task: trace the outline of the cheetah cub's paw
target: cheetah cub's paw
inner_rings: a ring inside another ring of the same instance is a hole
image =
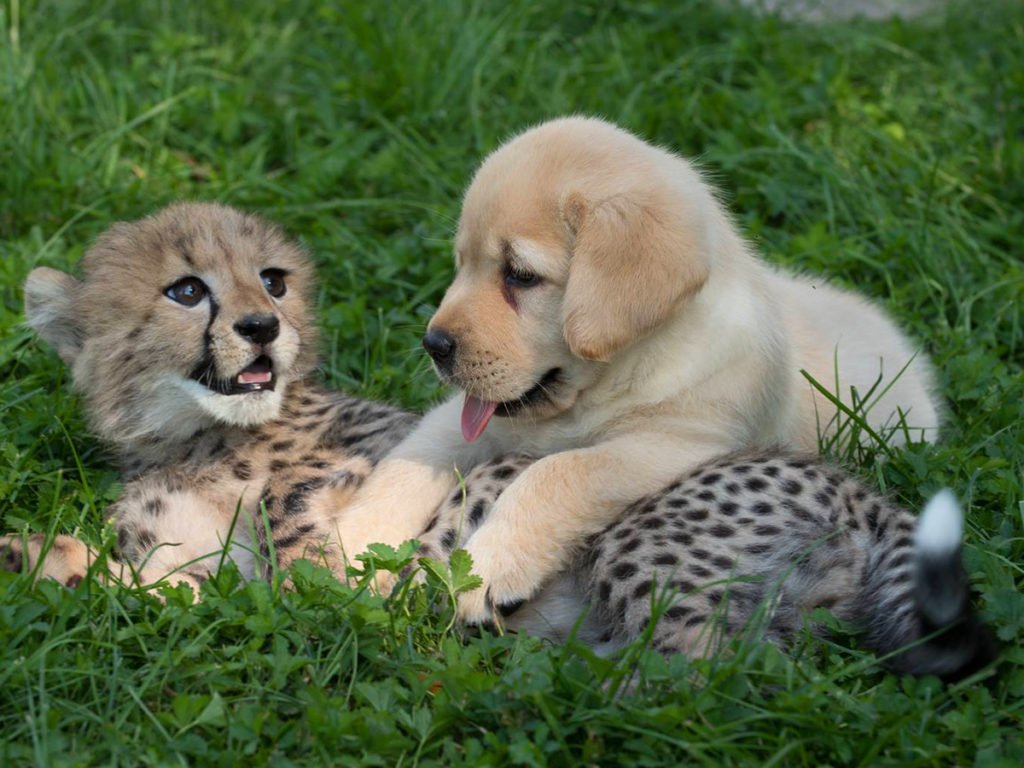
[[[84,579],[94,556],[83,542],[73,537],[65,535],[58,535],[48,550],[44,550],[46,543],[46,535],[41,533],[35,533],[24,537],[15,535],[0,537],[0,568],[6,571],[19,572],[32,572],[36,570],[42,558],[42,566],[38,568],[37,577],[52,578],[69,587],[75,587]]]
[[[370,582],[370,587],[374,593],[382,597],[386,597],[390,595],[394,589],[398,580],[398,576],[388,571],[377,571],[374,575]]]

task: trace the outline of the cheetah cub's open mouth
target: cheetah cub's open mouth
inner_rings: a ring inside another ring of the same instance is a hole
[[[276,380],[273,371],[273,362],[268,356],[262,355],[237,374],[233,394],[256,391],[269,390],[274,390]]]
[[[234,395],[275,390],[276,378],[273,369],[273,361],[268,355],[261,355],[232,378],[218,378],[212,372],[212,361],[207,361],[195,369],[189,377],[213,392],[222,395]]]

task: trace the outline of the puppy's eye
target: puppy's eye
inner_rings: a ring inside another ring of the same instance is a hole
[[[510,265],[507,269],[505,279],[507,285],[516,288],[527,288],[535,286],[540,283],[541,279],[539,275]]]
[[[188,307],[196,306],[207,296],[208,290],[205,284],[198,277],[190,276],[181,279],[164,290],[164,294],[178,303]]]
[[[278,298],[282,297],[287,291],[287,287],[285,281],[285,274],[282,270],[274,269],[266,269],[260,273],[263,284],[268,293],[273,297]]]

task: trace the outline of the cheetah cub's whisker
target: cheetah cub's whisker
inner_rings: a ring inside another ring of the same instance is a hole
[[[822,607],[861,630],[865,643],[897,671],[956,679],[984,666],[994,655],[990,636],[973,611],[961,559],[963,518],[952,492],[942,491],[929,503],[919,519],[816,456],[756,454],[731,456],[709,463],[628,507],[623,516],[577,551],[571,565],[545,587],[537,599],[520,606],[494,606],[507,627],[564,641],[584,613],[579,638],[609,653],[650,632],[653,648],[696,656],[714,652],[730,637],[750,634],[784,645],[802,631],[810,612]],[[465,491],[455,491],[433,519],[423,539],[424,555],[445,557],[481,525],[501,491],[530,463],[529,459],[509,458],[480,467],[466,476]]]

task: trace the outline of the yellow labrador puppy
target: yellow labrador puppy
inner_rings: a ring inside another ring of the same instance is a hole
[[[465,196],[455,244],[457,273],[423,340],[440,376],[463,393],[431,411],[409,437],[382,461],[341,519],[340,535],[349,558],[373,542],[397,543],[417,535],[452,486],[453,476],[503,452],[530,453],[540,458],[510,485],[467,546],[485,586],[465,596],[459,610],[468,621],[486,621],[494,607],[505,613],[536,593],[546,580],[565,566],[574,547],[612,522],[627,503],[666,485],[684,471],[721,454],[755,446],[817,451],[819,431],[834,429],[835,410],[800,374],[802,368],[850,402],[851,386],[865,394],[881,376],[887,381],[869,411],[869,422],[880,431],[903,414],[918,436],[935,437],[940,422],[928,364],[880,309],[859,296],[770,267],[753,255],[710,188],[687,161],[601,120],[573,117],[544,123],[512,139],[484,161]]]

